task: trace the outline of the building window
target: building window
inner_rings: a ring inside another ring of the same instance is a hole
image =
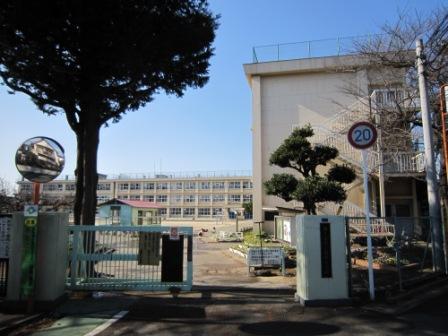
[[[110,183],[99,183],[97,186],[97,190],[110,190],[111,188],[111,187]]]
[[[243,202],[252,202],[252,195],[250,194],[245,194],[247,195],[243,195]]]
[[[69,183],[71,184],[66,184],[65,186],[65,190],[68,191],[74,191],[76,189],[76,185],[73,183]]]
[[[184,189],[187,190],[192,190],[196,189],[196,183],[194,182],[185,182],[184,185]]]
[[[130,190],[140,190],[141,186],[140,183],[131,183],[130,186]]]
[[[188,203],[192,203],[195,202],[195,196],[193,195],[188,195],[184,196],[184,202]]]
[[[167,182],[163,182],[161,183],[157,183],[156,188],[157,186],[157,190],[167,190],[168,188],[168,184]]]
[[[212,200],[213,198],[213,202],[224,202],[225,200],[225,195],[223,194],[215,194],[217,195],[213,195]]]
[[[241,183],[238,181],[230,181],[229,184],[229,189],[240,189],[241,187]]]
[[[182,201],[182,195],[174,195],[172,196],[171,197],[171,201],[174,203],[181,203]]]
[[[155,188],[155,184],[151,182],[148,182],[143,184],[143,189],[148,190],[154,190]]]
[[[173,190],[182,190],[183,186],[182,182],[174,182],[170,184],[170,189]]]
[[[120,195],[119,194],[118,199],[124,200],[128,200],[128,196],[126,195]]]
[[[159,216],[163,216],[167,214],[167,209],[165,208],[160,208],[158,211]]]
[[[224,189],[225,187],[225,183],[223,182],[213,182],[212,187],[213,185],[213,189]]]
[[[240,203],[241,201],[241,195],[229,195],[228,197],[230,198],[228,199],[230,203]]]
[[[143,200],[149,202],[154,202],[154,195],[143,195]]]
[[[223,209],[221,208],[213,208],[212,211],[212,216],[222,216],[223,214]]]
[[[210,216],[210,208],[198,208],[198,216],[201,217]]]
[[[199,187],[202,190],[206,190],[210,189],[210,182],[200,182]]]
[[[54,184],[48,183],[50,184],[44,184],[43,186],[43,190],[46,191],[62,191],[63,189],[63,185],[61,184]]]
[[[129,190],[129,184],[127,183],[120,183],[119,186],[119,190]]]
[[[32,189],[32,185],[30,184],[21,184],[20,187],[20,191],[31,191]]]
[[[252,189],[253,187],[253,183],[250,181],[244,181],[243,184],[243,189]]]
[[[166,203],[167,201],[167,195],[157,195],[156,201],[159,203]]]
[[[99,196],[97,196],[97,200],[98,204],[106,202],[111,199],[110,198],[109,196],[101,195]]]
[[[193,217],[195,214],[195,208],[184,208],[183,211],[183,216],[186,217]]]
[[[141,200],[140,195],[131,195],[130,198],[130,200]]]
[[[210,202],[211,200],[210,195],[199,195],[199,202]]]
[[[180,217],[181,215],[181,208],[170,208],[170,217]]]

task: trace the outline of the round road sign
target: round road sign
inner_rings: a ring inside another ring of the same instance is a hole
[[[351,126],[348,132],[348,140],[352,146],[358,149],[365,149],[371,147],[375,142],[377,138],[377,133],[376,129],[372,123],[366,122],[358,122]]]

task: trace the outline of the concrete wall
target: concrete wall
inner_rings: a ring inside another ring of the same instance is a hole
[[[299,60],[245,65],[245,71],[252,89],[253,123],[253,147],[254,221],[264,220],[262,213],[262,208],[287,207],[294,207],[299,204],[292,202],[287,203],[277,197],[266,195],[263,190],[263,182],[269,180],[274,173],[288,172],[288,169],[270,166],[269,159],[271,154],[291,132],[293,128],[307,124],[318,125],[329,119],[341,110],[343,106],[347,106],[355,102],[355,96],[344,94],[344,89],[349,86],[357,88],[361,92],[368,93],[368,78],[366,70],[356,70],[362,60],[351,57],[326,57],[318,59],[309,60]]]
[[[39,302],[51,302],[56,300],[64,294],[67,265],[68,247],[68,213],[41,213],[38,218],[37,246],[36,265],[35,300]],[[10,268],[8,281],[7,296],[7,301],[21,301],[20,292],[21,272],[22,247],[24,218],[23,213],[15,213],[12,220],[11,233]]]

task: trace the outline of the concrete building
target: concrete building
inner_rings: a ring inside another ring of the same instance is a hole
[[[353,216],[364,216],[363,204],[364,196],[361,175],[361,153],[350,146],[347,139],[347,131],[355,121],[378,119],[385,112],[392,111],[397,100],[403,100],[408,96],[405,88],[403,71],[392,71],[371,67],[365,58],[354,55],[341,55],[335,50],[314,57],[310,50],[317,50],[316,45],[307,44],[308,51],[305,55],[285,53],[282,58],[282,46],[272,46],[274,51],[271,56],[260,58],[258,52],[262,51],[265,57],[268,46],[260,50],[254,49],[254,62],[243,66],[252,92],[253,177],[254,187],[254,222],[263,221],[269,225],[281,208],[300,209],[302,205],[297,202],[285,202],[278,197],[265,195],[262,182],[269,180],[274,173],[295,172],[269,165],[269,156],[296,127],[311,124],[316,133],[311,142],[335,146],[341,152],[338,161],[352,164],[359,174],[357,180],[347,187],[348,198],[341,210],[337,204],[327,203],[318,205],[318,212],[325,214],[333,214],[338,213]],[[426,188],[424,181],[424,155],[416,147],[417,141],[412,133],[404,131],[401,137],[385,134],[369,152],[370,185],[371,199],[370,212],[375,216],[384,216],[415,217],[427,215]],[[272,226],[266,225],[264,230],[271,231]],[[404,107],[411,108],[411,103],[407,102]]]
[[[160,216],[167,219],[209,219],[220,218],[224,219],[233,218],[236,212],[243,216],[243,203],[252,201],[252,178],[249,171],[238,171],[234,172],[207,172],[148,174],[122,174],[115,176],[100,176],[97,188],[97,199],[100,204],[115,198],[121,200],[155,202],[160,206],[159,211]],[[67,175],[65,179],[52,181],[43,185],[41,199],[46,202],[52,203],[64,200],[72,201],[75,194],[75,178]],[[19,193],[26,195],[32,193],[32,183],[25,181],[19,181]]]

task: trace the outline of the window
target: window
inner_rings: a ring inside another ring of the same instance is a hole
[[[212,211],[212,215],[215,216],[222,216],[223,214],[223,209],[221,208],[213,208]]]
[[[171,197],[171,201],[174,203],[181,203],[182,201],[182,195],[174,195],[172,196]]]
[[[183,216],[186,217],[191,217],[195,215],[195,208],[184,208],[183,211]]]
[[[199,195],[199,202],[210,202],[211,200],[210,195]]]
[[[203,190],[207,190],[210,189],[210,182],[200,182],[199,187],[199,188]]]
[[[20,187],[20,191],[31,191],[32,189],[32,185],[30,184],[21,184]]]
[[[243,202],[252,202],[252,195],[250,194],[245,194],[247,195],[243,195]]]
[[[238,181],[232,181],[230,182],[229,183],[229,189],[240,189],[241,187],[241,183]]]
[[[181,215],[181,208],[170,208],[170,217],[180,217]]]
[[[127,183],[120,183],[119,186],[119,190],[129,190],[129,184]]]
[[[217,195],[213,195],[213,202],[224,202],[225,200],[225,195],[223,194],[215,194]]]
[[[111,188],[111,187],[110,183],[99,183],[97,186],[97,190],[110,190]]]
[[[44,184],[43,186],[43,190],[46,191],[62,191],[63,189],[63,185],[61,184],[53,184],[49,183],[51,184]]]
[[[167,209],[165,208],[160,208],[158,211],[159,216],[162,216],[167,214]]]
[[[97,202],[100,203],[107,202],[110,198],[109,196],[101,195],[99,196],[97,196]]]
[[[187,190],[192,190],[196,189],[196,183],[194,182],[185,182],[184,185],[184,189]]]
[[[141,200],[140,195],[131,195],[130,198],[130,200]]]
[[[191,203],[195,202],[195,196],[193,195],[188,195],[184,196],[184,201],[187,203]]]
[[[167,190],[168,188],[168,184],[167,182],[163,182],[161,183],[157,183],[156,188],[157,186],[157,190]]]
[[[198,208],[198,215],[199,217],[210,216],[210,208]]]
[[[233,203],[237,203],[241,202],[241,195],[229,195],[229,202]]]
[[[143,195],[143,200],[149,202],[154,202],[154,195]]]
[[[151,182],[148,182],[143,184],[143,189],[148,190],[154,190],[155,188],[155,184]]]
[[[224,189],[225,187],[225,183],[223,182],[213,182],[212,187],[213,185],[213,189]]]
[[[140,183],[131,183],[130,186],[130,190],[140,190],[141,188],[141,187]]]
[[[73,183],[69,184],[66,184],[65,186],[65,190],[68,191],[74,191],[76,189],[76,185]]]
[[[243,189],[252,189],[253,187],[253,183],[250,181],[244,181],[243,184]]]
[[[167,201],[167,195],[157,195],[156,201],[159,203],[166,203]]]
[[[170,184],[170,189],[173,190],[182,190],[183,185],[182,182],[174,182]]]
[[[120,195],[119,194],[118,199],[124,200],[128,200],[128,196],[126,195]]]

